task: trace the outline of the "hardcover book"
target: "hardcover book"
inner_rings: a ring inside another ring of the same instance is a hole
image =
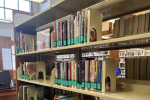
[[[84,21],[84,43],[87,43],[87,28],[88,23],[87,19],[88,21],[87,16],[88,11],[86,10],[83,12],[85,13],[84,16],[85,16]]]
[[[85,90],[88,90],[88,75],[89,77],[88,71],[88,67],[89,61],[86,60],[85,63]]]
[[[60,22],[56,22],[56,28],[57,40],[57,47],[61,46],[59,44],[59,28]]]
[[[35,80],[36,78],[35,74],[36,76],[36,63],[34,62],[26,62],[26,68],[28,77],[29,75],[30,80]]]
[[[70,16],[67,20],[67,45],[70,45],[71,43],[71,18]]]
[[[98,60],[98,69],[97,73],[98,71],[97,76],[97,91],[102,91],[102,80],[101,82],[102,78],[102,60]]]
[[[67,46],[67,21],[64,21],[63,24],[63,46]]]
[[[85,12],[84,9],[81,13],[81,43],[84,43],[84,18],[85,14],[84,16]]]
[[[39,32],[37,32],[37,50],[46,49],[50,48],[50,41],[51,43],[50,38],[50,28]]]
[[[94,91],[94,72],[95,64],[95,60],[91,60],[90,69],[90,78],[91,86],[90,90],[93,91]]]
[[[54,48],[58,47],[57,46],[57,40],[56,27],[56,23],[55,21],[53,25],[54,27]]]
[[[63,40],[62,27],[62,22],[60,22],[60,24],[59,29],[60,27],[59,31],[60,29],[59,34],[60,37],[59,38],[59,44],[61,48],[63,45],[63,41],[61,40]]]
[[[84,89],[85,87],[85,60],[82,60],[81,63],[81,74],[82,82],[81,80],[82,84],[82,88]]]
[[[74,16],[72,16],[71,19],[71,45],[74,45]]]

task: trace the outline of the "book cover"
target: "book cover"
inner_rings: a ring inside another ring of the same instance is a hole
[[[88,26],[87,22],[88,23],[87,19],[88,21],[87,16],[88,11],[86,9],[85,11],[84,14],[85,12],[84,17],[85,15],[84,22],[84,43],[87,43],[87,24]]]
[[[60,22],[56,22],[56,28],[57,40],[57,47],[59,47],[59,26]]]
[[[30,80],[35,80],[36,78],[36,63],[34,62],[26,62],[26,68],[28,77],[29,75]]]
[[[55,75],[55,84],[58,84],[58,71],[57,62],[55,62],[55,70],[56,68],[55,72],[56,70]]]
[[[84,43],[84,18],[85,14],[84,16],[85,12],[84,9],[81,13],[81,43]]]
[[[63,24],[63,46],[67,46],[67,21],[64,21]]]
[[[50,28],[47,29],[39,32],[37,32],[37,50],[46,49],[50,48]]]
[[[67,20],[67,45],[70,45],[71,43],[71,18],[70,16]]]
[[[86,60],[85,63],[85,90],[88,90],[88,75],[89,77],[88,72],[88,67],[89,61]]]
[[[120,19],[120,32],[119,36],[122,37],[124,36],[124,26],[125,20],[124,22],[125,16],[121,16]]]
[[[74,16],[72,16],[71,19],[71,45],[74,45]]]
[[[15,38],[16,50],[16,54],[19,53],[20,53],[20,33],[17,31],[15,31]]]
[[[95,64],[95,60],[91,60],[90,69],[90,78],[91,86],[90,90],[93,91],[94,91],[94,72]]]
[[[97,76],[97,91],[102,91],[102,80],[101,82],[102,78],[102,60],[98,60],[98,69],[97,73],[98,71]]]
[[[82,89],[86,88],[85,87],[85,60],[82,60],[81,63],[81,77],[82,81],[81,79],[82,85]]]
[[[36,86],[37,96],[37,100],[44,100],[44,86],[42,86],[36,85],[35,88]]]
[[[60,22],[60,24],[59,29],[60,27],[59,31],[60,29],[59,34],[60,37],[59,38],[59,44],[61,48],[63,45],[63,41],[61,40],[63,40],[62,27],[62,22]]]
[[[20,31],[20,53],[24,53],[25,51],[25,34],[22,33],[22,31]]]
[[[58,47],[57,46],[57,40],[56,27],[56,22],[53,23],[54,31],[54,48]]]
[[[97,85],[97,72],[98,66],[98,62],[99,61],[95,60],[95,64],[94,75],[94,91],[96,91]]]
[[[82,30],[82,15],[80,11],[79,16],[79,43],[80,45],[82,38],[81,40],[82,34],[81,35]]]

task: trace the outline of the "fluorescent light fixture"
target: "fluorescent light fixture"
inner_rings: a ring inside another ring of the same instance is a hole
[[[31,1],[39,3],[43,3],[48,1],[46,0],[25,0],[27,1]]]

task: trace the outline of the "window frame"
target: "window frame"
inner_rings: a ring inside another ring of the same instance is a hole
[[[0,19],[0,20],[4,21],[8,21],[12,22],[12,20],[6,20],[6,13],[5,9],[11,10],[15,10],[17,9],[13,9],[5,7],[5,0],[2,1],[4,1],[3,4],[4,2],[4,7],[0,6],[0,8],[3,8],[4,12],[4,19]],[[29,13],[33,13],[31,12],[32,10],[32,6],[31,8],[32,5],[32,1],[29,0]],[[19,10],[19,1],[21,0],[17,0],[17,4],[18,2],[17,6],[18,4],[17,10],[20,11],[22,10]]]

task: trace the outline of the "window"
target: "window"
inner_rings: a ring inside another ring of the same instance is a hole
[[[12,9],[17,10],[28,12],[32,11],[29,9],[31,8],[30,5],[30,1],[24,0],[0,0],[0,20],[12,21]]]

